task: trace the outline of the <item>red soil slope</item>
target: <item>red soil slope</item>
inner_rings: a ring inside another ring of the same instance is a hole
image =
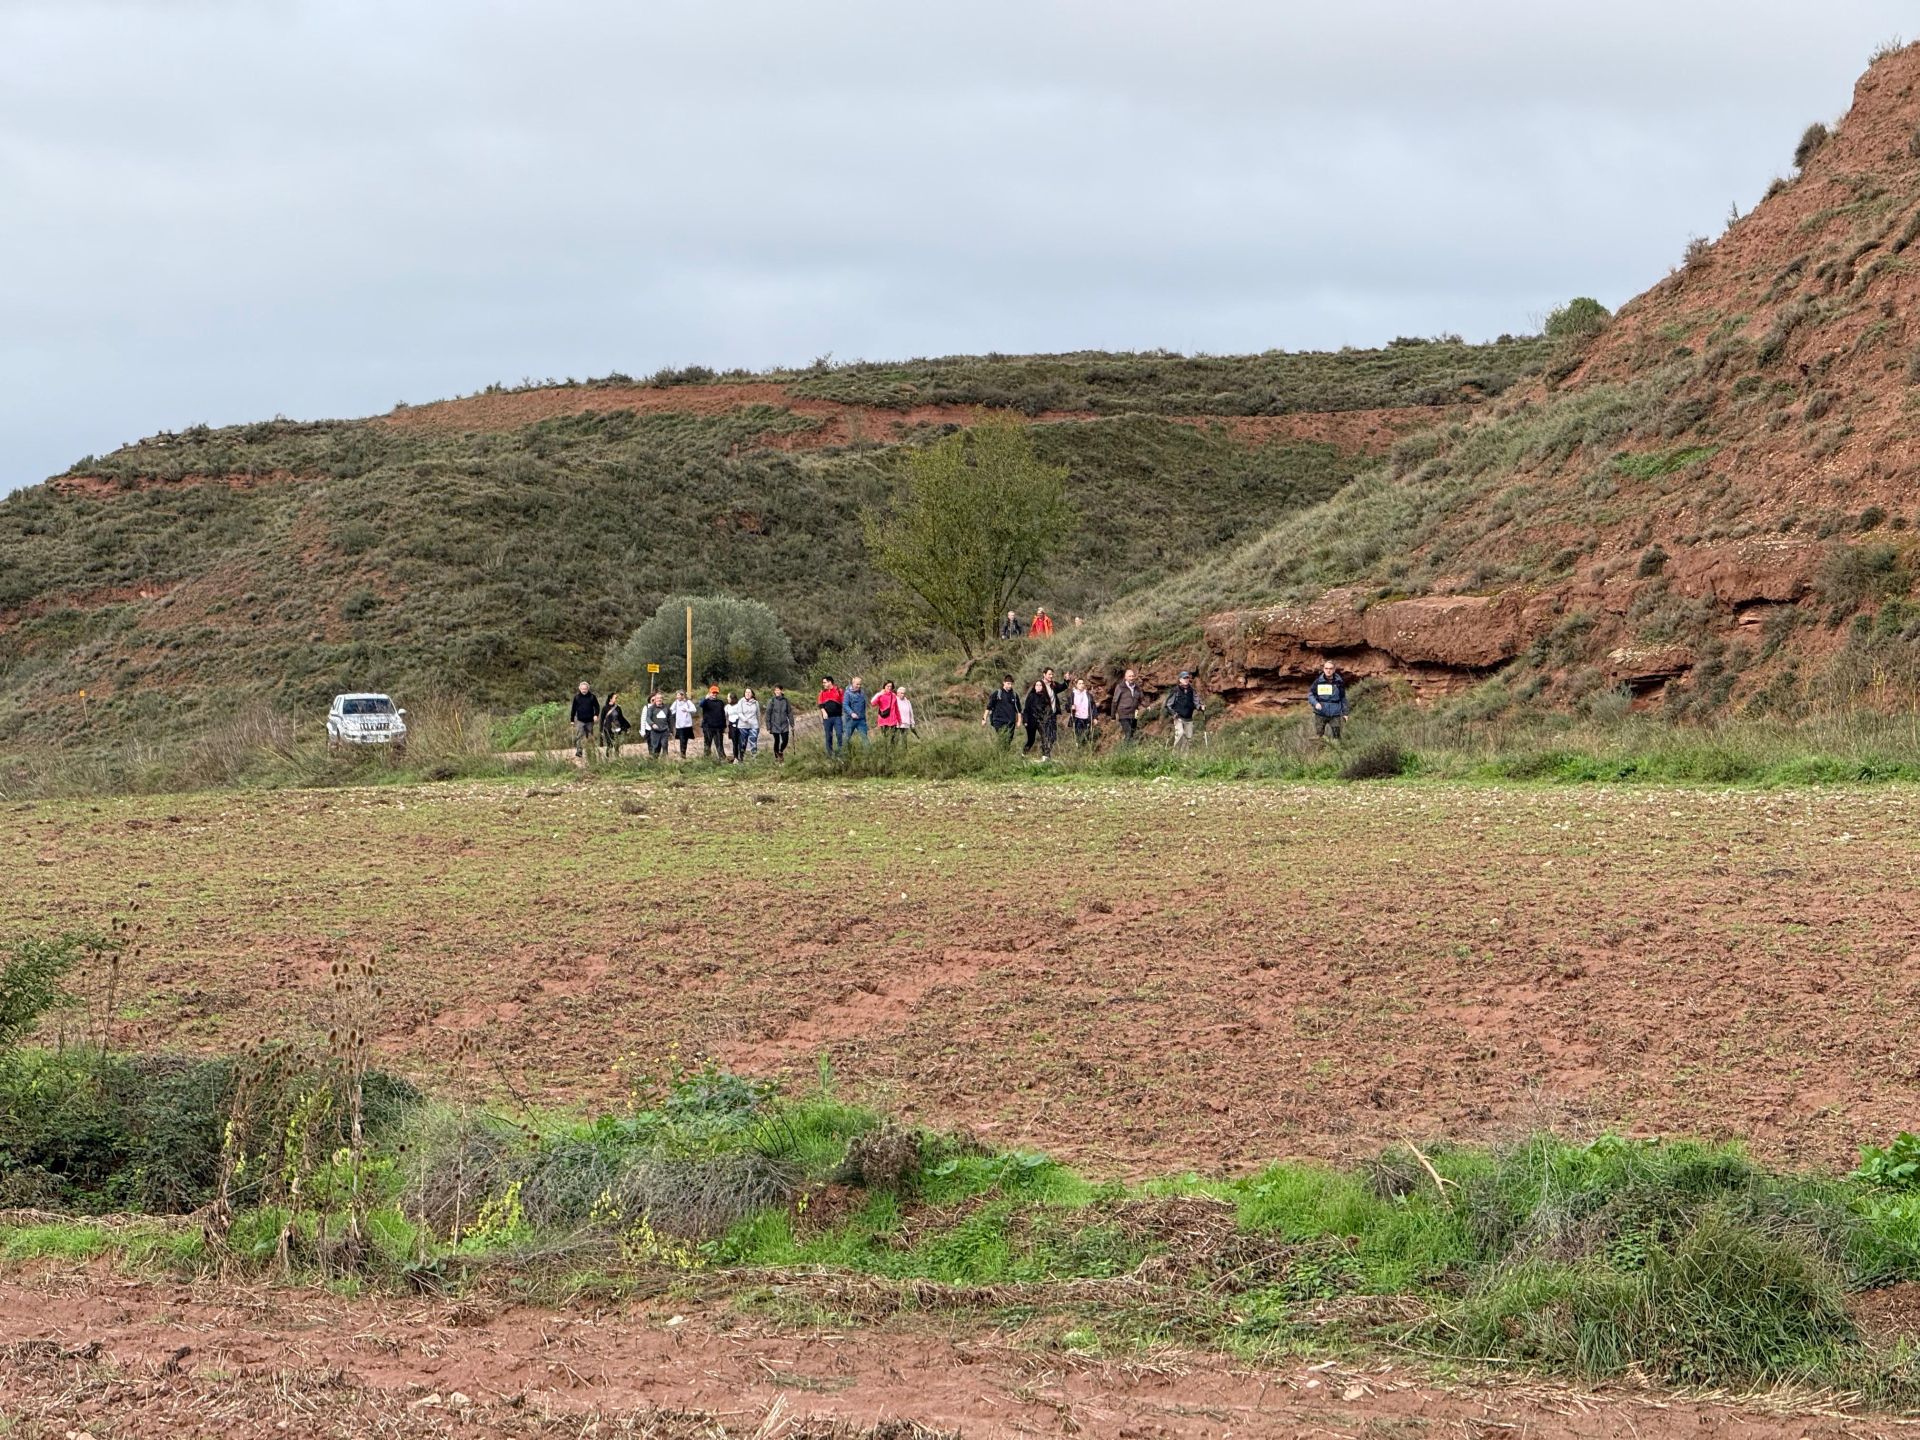
[[[1220,613],[1207,622],[1217,688],[1254,696],[1289,690],[1329,653],[1352,674],[1402,676],[1425,694],[1476,683],[1579,615],[1585,634],[1542,665],[1551,686],[1622,684],[1643,698],[1707,681],[1703,660],[1740,673],[1725,700],[1752,694],[1776,678],[1784,664],[1821,665],[1842,641],[1831,626],[1909,594],[1920,504],[1920,266],[1920,46],[1881,58],[1857,84],[1852,109],[1798,174],[1623,310],[1583,352],[1576,344],[1548,376],[1477,412],[1432,455],[1399,466],[1410,503],[1456,476],[1494,426],[1520,437],[1519,460],[1471,487],[1407,546],[1313,603]],[[1878,547],[1894,571],[1867,596],[1833,594],[1847,545]],[[1411,599],[1405,582],[1381,584],[1393,562],[1417,567]]]

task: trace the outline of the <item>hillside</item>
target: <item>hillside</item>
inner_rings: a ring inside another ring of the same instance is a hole
[[[182,736],[255,699],[306,712],[345,687],[447,693],[506,708],[562,692],[672,591],[721,590],[763,599],[779,612],[803,663],[895,647],[902,639],[866,566],[859,515],[883,498],[898,449],[970,421],[980,406],[1028,416],[1040,452],[1071,467],[1071,495],[1084,520],[1067,556],[1028,600],[1088,615],[1126,589],[1153,588],[1190,561],[1331,495],[1402,437],[1505,391],[1546,357],[1536,339],[1490,345],[1406,341],[1384,350],[1229,358],[1094,354],[862,364],[756,377],[695,371],[501,390],[353,421],[267,423],[154,436],[0,501],[0,742]]]
[[[1920,48],[1877,57],[1837,128],[1811,127],[1793,173],[1714,242],[1695,241],[1679,265],[1589,340],[1566,342],[1539,376],[1469,416],[1396,442],[1388,462],[1333,497],[1119,605],[1067,649],[1081,663],[1157,658],[1161,672],[1203,658],[1218,689],[1252,702],[1292,702],[1321,655],[1428,698],[1477,688],[1484,708],[1513,702],[1602,709],[1628,702],[1699,716],[1836,703],[1910,703],[1920,691],[1920,608],[1914,607],[1914,526],[1920,522],[1920,332],[1914,319],[1920,286]]]

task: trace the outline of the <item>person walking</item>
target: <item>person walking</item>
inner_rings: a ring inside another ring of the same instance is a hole
[[[783,761],[785,752],[791,738],[794,724],[794,712],[793,707],[782,686],[776,684],[765,707],[765,726],[772,739],[774,759]]]
[[[600,719],[600,732],[603,754],[608,759],[618,758],[626,734],[631,727],[619,703],[618,692],[610,692],[602,709]]]
[[[1165,712],[1173,721],[1172,747],[1177,750],[1189,749],[1194,735],[1194,717],[1205,709],[1196,692],[1191,672],[1182,671],[1175,687],[1168,694],[1164,703]]]
[[[594,728],[600,713],[600,705],[588,682],[584,680],[579,683],[570,708],[570,721],[574,743],[574,752],[576,759],[583,759],[586,746],[592,741]]]
[[[1098,704],[1082,677],[1075,680],[1068,699],[1068,709],[1074,735],[1079,746],[1084,747],[1090,743],[1098,714]]]
[[[1050,759],[1054,741],[1057,734],[1058,698],[1050,685],[1044,677],[1035,680],[1025,699],[1021,712],[1027,734],[1022,754],[1030,754],[1038,743],[1042,760]]]
[[[1310,684],[1308,700],[1313,719],[1312,724],[1314,738],[1341,741],[1344,717],[1349,713],[1345,679],[1332,660],[1327,659]]]
[[[900,686],[895,692],[899,708],[901,733],[905,735],[913,733],[915,729],[915,719],[913,705],[904,688]]]
[[[1052,667],[1047,667],[1042,674],[1042,679],[1053,699],[1053,708],[1048,722],[1044,748],[1045,755],[1050,756],[1057,743],[1060,717],[1067,704],[1068,683],[1058,680]]]
[[[830,759],[841,746],[844,732],[844,692],[835,682],[831,674],[823,677],[823,683],[817,698],[817,705],[821,715],[826,752]]]
[[[1016,693],[1014,678],[1010,675],[1004,675],[999,688],[990,693],[983,715],[983,725],[989,725],[1003,745],[1009,747],[1022,715],[1021,697]]]
[[[897,742],[900,726],[899,702],[893,682],[887,680],[873,698],[873,711],[877,727],[885,741],[890,745]]]
[[[856,738],[870,740],[868,721],[869,698],[863,688],[862,678],[857,675],[852,678],[843,695],[844,719],[844,747],[850,750]]]
[[[699,706],[704,758],[725,759],[724,737],[727,729],[727,704],[717,685],[711,685]]]
[[[650,760],[658,760],[666,753],[673,724],[672,711],[664,702],[663,693],[656,690],[651,694],[643,711],[643,727]]]
[[[1121,680],[1113,689],[1109,702],[1110,712],[1120,729],[1123,743],[1132,743],[1136,736],[1139,712],[1145,698],[1134,668],[1126,668]]]
[[[1002,640],[1011,640],[1019,638],[1024,633],[1024,626],[1015,611],[1009,610],[1000,626],[999,635]]]
[[[742,747],[743,756],[757,757],[762,721],[762,712],[760,704],[752,688],[748,687],[743,692],[737,707],[737,721],[739,741]]]
[[[694,735],[694,722],[699,709],[691,700],[685,690],[676,691],[676,698],[670,708],[673,719],[674,734],[678,744],[679,757],[684,761],[688,756],[689,745]]]
[[[1046,612],[1044,606],[1039,606],[1028,629],[1031,636],[1036,639],[1048,637],[1054,633],[1054,621]]]

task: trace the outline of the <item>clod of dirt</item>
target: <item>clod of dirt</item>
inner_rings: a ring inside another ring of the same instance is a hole
[[[619,810],[624,814],[634,816],[643,816],[648,814],[648,808],[646,804],[632,797],[624,797],[619,803]]]

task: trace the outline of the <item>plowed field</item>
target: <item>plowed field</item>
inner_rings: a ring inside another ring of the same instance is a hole
[[[1535,1124],[1746,1138],[1770,1160],[1843,1167],[1860,1143],[1912,1123],[1920,937],[1915,795],[1900,789],[1775,792],[1041,783],[1015,785],[791,784],[734,775],[708,783],[447,786],[15,805],[0,862],[0,920],[7,935],[94,927],[135,912],[148,933],[115,1001],[118,1044],[213,1049],[320,1025],[331,958],[375,956],[387,985],[379,1042],[388,1064],[424,1081],[554,1101],[603,1101],[674,1053],[811,1085],[824,1059],[846,1092],[934,1125],[969,1128],[993,1144],[1040,1147],[1102,1175],[1242,1167],[1271,1157],[1356,1157],[1400,1136],[1485,1139]],[[482,1040],[483,1068],[448,1072],[457,1036]]]

